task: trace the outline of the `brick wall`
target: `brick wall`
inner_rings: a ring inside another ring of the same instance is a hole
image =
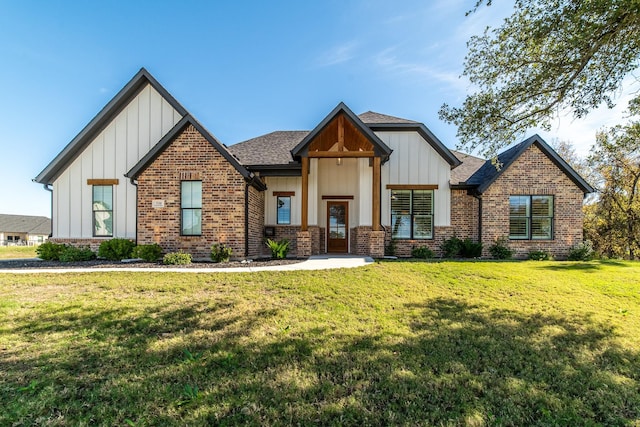
[[[482,196],[483,202],[482,235],[484,245],[483,256],[489,256],[488,247],[499,237],[508,237],[509,229],[509,195],[554,195],[554,238],[550,240],[508,240],[508,246],[515,251],[514,257],[525,258],[531,250],[544,250],[549,252],[556,258],[561,259],[566,258],[571,247],[583,240],[583,217],[582,210],[583,192],[534,144],[525,151],[490,187]]]
[[[189,126],[138,176],[138,214],[137,235],[139,244],[157,243],[167,252],[182,250],[191,254],[197,258],[209,257],[211,244],[222,243],[231,247],[235,258],[244,257],[245,231],[245,179],[193,126]],[[181,211],[180,206],[180,188],[182,180],[202,180],[202,236],[180,236]],[[258,220],[264,209],[263,197],[251,192],[249,199],[251,207],[250,230],[257,228]],[[163,200],[164,207],[152,207],[153,200]],[[256,239],[250,239],[250,252],[256,249]]]
[[[91,239],[87,238],[52,238],[48,239],[50,242],[64,244],[76,247],[91,247],[89,248],[96,253],[100,245],[104,241],[113,239],[109,237],[107,238],[95,238]]]
[[[436,256],[440,256],[441,252],[440,247],[443,241],[454,236],[454,234],[460,238],[464,238],[468,236],[461,236],[454,227],[436,226],[438,227],[434,227],[434,239],[400,239],[396,240],[396,251],[395,255],[399,257],[411,257],[411,251],[415,248],[425,246],[434,251]],[[385,236],[385,245],[389,244],[391,240],[391,233],[387,232]],[[452,210],[455,208],[452,205]]]
[[[263,240],[263,231],[265,203],[264,197],[265,193],[258,190],[251,186],[248,187],[249,193],[249,232],[248,257],[258,257],[262,255],[263,247],[265,247]]]

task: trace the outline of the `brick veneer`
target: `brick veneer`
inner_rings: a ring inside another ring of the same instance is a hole
[[[483,256],[489,256],[488,248],[498,237],[508,237],[509,229],[509,195],[554,195],[554,231],[552,240],[508,240],[508,246],[515,251],[514,257],[525,258],[531,250],[544,250],[549,252],[556,258],[561,259],[566,258],[571,247],[583,240],[583,215],[582,210],[583,192],[534,144],[530,147],[513,163],[499,177],[482,196],[482,240],[484,245]]]
[[[95,238],[91,239],[85,238],[52,238],[48,239],[49,242],[64,244],[76,247],[90,247],[91,250],[95,252],[99,249],[100,244],[104,241],[112,239],[110,236],[106,238]]]
[[[191,124],[138,176],[138,212],[137,235],[138,243],[145,244],[156,242],[167,252],[182,250],[191,254],[195,257],[208,257],[212,243],[222,243],[232,247],[234,258],[245,257],[245,191],[249,190],[249,256],[259,256],[259,239],[261,235],[264,206],[264,196],[251,187],[247,188],[244,178]],[[182,180],[202,180],[202,236],[181,236],[180,231],[180,188]],[[164,207],[156,208],[152,206],[152,200],[164,200]]]

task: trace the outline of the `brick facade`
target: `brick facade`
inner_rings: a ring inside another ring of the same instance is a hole
[[[499,237],[508,237],[509,229],[509,195],[554,195],[553,240],[508,240],[508,245],[514,252],[514,257],[525,258],[531,250],[546,250],[558,259],[566,258],[571,247],[583,240],[583,215],[582,211],[583,193],[569,177],[561,170],[535,145],[531,146],[503,172],[482,196],[482,241],[484,245],[483,256],[489,256],[488,247]]]
[[[191,254],[196,258],[209,258],[211,244],[222,243],[232,248],[234,258],[241,258],[245,256],[245,192],[249,191],[249,256],[258,255],[258,238],[261,234],[264,208],[264,196],[247,186],[244,177],[190,124],[165,149],[138,177],[138,200],[137,239],[140,244],[158,243],[166,253],[181,250]],[[202,234],[198,236],[183,236],[180,231],[181,217],[181,180],[202,180]]]

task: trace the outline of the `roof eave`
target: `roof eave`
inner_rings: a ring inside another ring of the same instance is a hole
[[[67,145],[36,177],[33,181],[44,184],[52,184],[66,166],[80,154],[89,142],[93,140],[128,104],[148,83],[165,98],[170,105],[183,116],[189,113],[145,68],[141,68],[136,74]]]

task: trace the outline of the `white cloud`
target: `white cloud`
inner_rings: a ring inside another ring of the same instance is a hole
[[[359,44],[355,41],[350,41],[334,47],[319,56],[316,61],[316,65],[319,67],[327,67],[343,63],[349,61],[355,56],[355,52]]]

